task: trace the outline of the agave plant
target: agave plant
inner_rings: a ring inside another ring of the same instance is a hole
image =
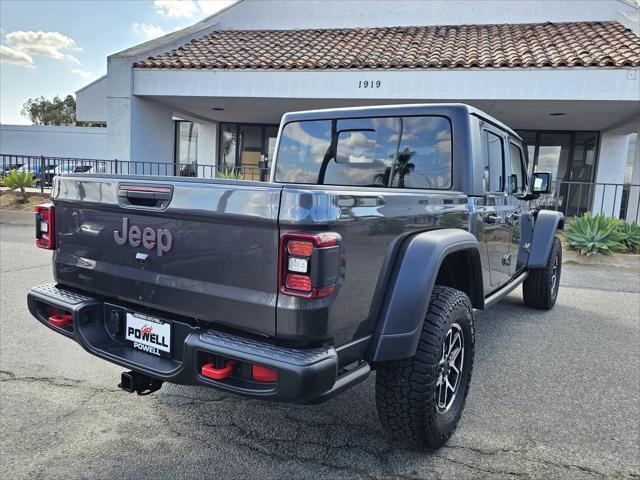
[[[625,235],[619,229],[620,222],[615,218],[600,213],[594,216],[589,211],[579,217],[574,218],[568,221],[564,233],[565,238],[571,247],[579,251],[581,255],[589,256],[597,253],[601,253],[607,255],[612,255],[614,251],[620,251],[625,249],[623,242]]]
[[[244,179],[243,175],[240,171],[230,168],[224,168],[226,169],[216,171],[216,178],[223,179],[240,180]]]
[[[10,191],[13,190],[19,189],[22,196],[22,203],[27,202],[28,198],[25,189],[34,185],[34,176],[33,172],[30,172],[25,169],[19,172],[15,169],[9,172],[2,180],[2,182]]]
[[[622,221],[620,224],[619,228],[624,237],[622,241],[627,250],[632,251],[640,250],[640,226],[635,223],[633,223]]]

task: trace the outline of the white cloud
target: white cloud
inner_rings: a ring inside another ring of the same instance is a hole
[[[229,6],[235,2],[235,0],[198,0],[198,5],[202,13],[208,16],[212,15],[221,10]]]
[[[45,56],[57,60],[62,60],[71,61],[79,64],[81,62],[77,58],[63,51],[82,51],[82,48],[78,47],[73,39],[58,32],[28,31],[16,31],[10,33],[5,36],[6,47],[28,56],[37,55]]]
[[[198,11],[198,7],[193,0],[154,0],[153,6],[157,13],[166,17],[181,18],[185,17],[186,18],[193,17]]]
[[[163,28],[157,25],[153,24],[135,22],[131,25],[135,33],[141,34],[145,35],[148,39],[153,39],[165,35],[166,33]]]
[[[74,74],[86,79],[91,78],[92,76],[91,72],[81,69],[77,68],[79,69],[73,69],[70,71]]]
[[[0,45],[0,63],[10,64],[29,67],[34,68],[34,63],[33,58],[28,54],[24,52],[8,47],[4,45]]]

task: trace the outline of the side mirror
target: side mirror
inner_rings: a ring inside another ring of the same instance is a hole
[[[547,194],[551,193],[551,188],[552,174],[549,172],[535,172],[532,176],[532,193],[537,194]]]

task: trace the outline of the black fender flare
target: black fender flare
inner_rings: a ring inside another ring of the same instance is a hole
[[[540,210],[537,215],[534,223],[532,240],[527,265],[528,268],[542,268],[546,265],[555,235],[556,231],[564,228],[564,215],[560,212],[549,210]]]
[[[401,246],[388,282],[384,297],[367,357],[372,361],[387,361],[411,357],[415,354],[433,289],[441,266],[447,255],[462,250],[467,250],[471,252],[476,272],[469,272],[476,274],[480,280],[480,297],[475,303],[476,308],[484,308],[484,298],[482,292],[482,275],[479,244],[475,236],[467,231],[458,229],[440,229],[416,234],[406,239]]]

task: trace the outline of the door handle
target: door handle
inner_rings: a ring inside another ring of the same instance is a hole
[[[488,215],[484,217],[485,219],[485,223],[490,224],[495,224],[500,223],[501,219],[499,216],[493,215]]]

